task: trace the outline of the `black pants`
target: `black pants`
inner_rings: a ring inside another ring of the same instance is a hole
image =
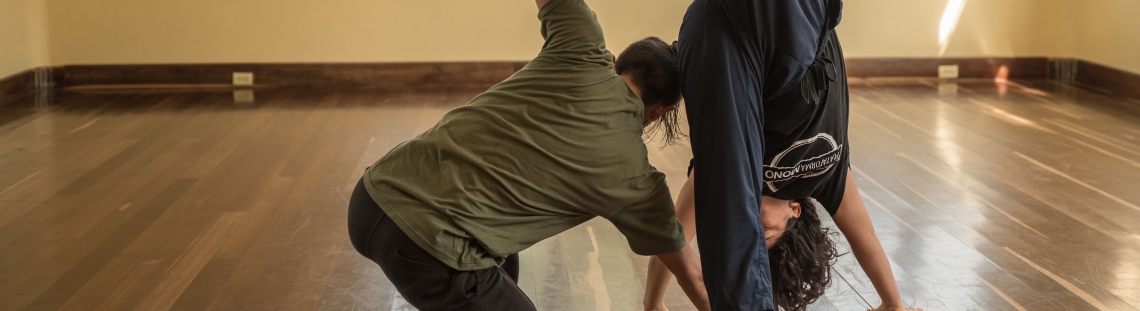
[[[362,179],[355,188],[349,203],[348,224],[350,240],[357,251],[379,265],[391,282],[408,303],[422,311],[443,310],[476,310],[483,311],[516,310],[536,310],[535,306],[516,284],[519,271],[518,254],[510,255],[502,266],[473,271],[458,271],[444,264],[415,244],[381,209],[367,193]]]

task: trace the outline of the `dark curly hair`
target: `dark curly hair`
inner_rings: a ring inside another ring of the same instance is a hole
[[[839,255],[830,237],[838,234],[829,228],[823,227],[815,204],[809,199],[799,199],[801,213],[799,218],[790,218],[784,233],[769,251],[774,301],[777,308],[788,311],[806,310],[807,306],[817,300],[831,283],[831,268]]]
[[[648,105],[678,106],[682,98],[679,67],[676,46],[676,42],[669,44],[657,37],[648,37],[631,44],[619,55],[614,69],[618,75],[630,74],[633,82],[640,88],[642,101]],[[678,139],[685,136],[681,133],[678,123],[678,108],[663,115],[660,119],[647,126],[645,138],[650,138],[663,131],[665,145],[671,145]]]

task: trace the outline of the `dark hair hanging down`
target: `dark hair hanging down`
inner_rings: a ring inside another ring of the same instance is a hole
[[[630,45],[618,57],[615,70],[618,75],[630,74],[634,83],[640,88],[642,101],[648,105],[654,105],[677,106],[681,100],[680,73],[675,42],[671,45],[656,37],[648,37]],[[664,142],[668,145],[673,143],[679,138],[684,137],[679,128],[678,121],[678,109],[674,109],[649,126],[645,132],[647,137],[651,137],[660,131],[664,131]]]
[[[799,218],[790,218],[784,233],[769,251],[774,301],[778,309],[789,311],[806,310],[807,306],[817,300],[831,283],[831,267],[836,261],[838,253],[830,237],[838,234],[822,225],[815,204],[809,199],[795,200],[801,205],[801,214]]]

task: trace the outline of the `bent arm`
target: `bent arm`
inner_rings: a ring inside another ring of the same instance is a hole
[[[839,208],[833,218],[837,227],[844,235],[851,246],[853,254],[864,271],[868,276],[883,304],[888,310],[896,308],[904,308],[898,288],[886,254],[876,234],[866,208],[861,198],[852,173],[848,171],[845,189]]]
[[[689,298],[698,309],[704,311],[711,310],[704,282],[700,260],[694,251],[687,245],[680,250],[673,252],[654,256],[659,259],[676,277],[681,287]]]
[[[551,0],[535,0],[537,6],[540,10]]]
[[[664,298],[668,286],[673,276],[657,257],[651,257],[649,261],[645,292],[643,298],[643,306],[645,310],[664,310]],[[694,189],[693,187],[695,171],[690,173],[689,177],[681,189],[680,193],[677,198],[675,205],[677,216],[681,223],[685,233],[685,242],[687,246],[691,242],[695,235],[695,212]]]

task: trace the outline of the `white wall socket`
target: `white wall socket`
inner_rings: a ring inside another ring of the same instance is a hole
[[[254,83],[253,76],[253,72],[233,72],[233,85],[253,85]]]
[[[939,78],[944,79],[957,79],[959,76],[959,65],[939,65],[938,68],[938,74]]]

